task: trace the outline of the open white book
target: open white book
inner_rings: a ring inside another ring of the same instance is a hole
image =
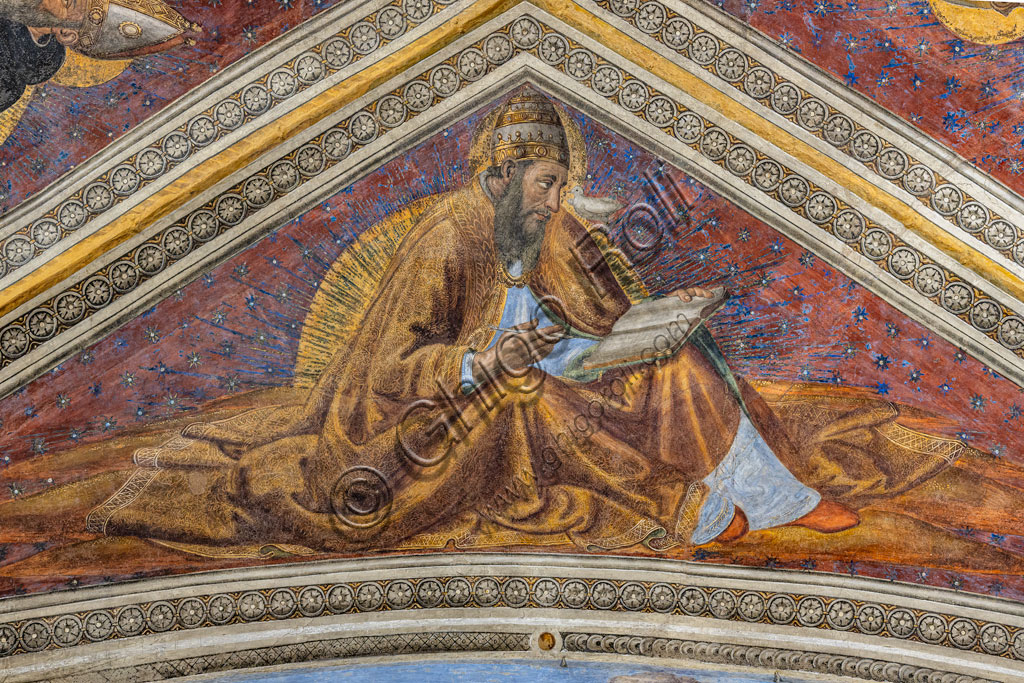
[[[728,298],[723,286],[711,289],[712,297],[694,297],[687,303],[673,295],[644,301],[635,304],[616,321],[611,332],[598,343],[585,357],[582,364],[584,371],[643,362],[650,363],[656,360],[673,356],[683,345],[692,332],[719,309]]]

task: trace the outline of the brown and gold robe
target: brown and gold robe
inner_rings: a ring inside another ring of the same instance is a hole
[[[572,541],[585,548],[612,549],[649,541],[655,548],[686,542],[700,498],[694,484],[707,475],[730,449],[742,408],[719,370],[691,343],[670,360],[584,383],[532,372],[523,378],[508,378],[465,396],[459,389],[461,362],[466,351],[485,349],[501,317],[506,291],[492,242],[494,213],[477,180],[439,200],[407,234],[390,263],[356,333],[342,343],[303,404],[260,407],[224,421],[193,424],[161,447],[140,449],[134,457],[139,468],[116,494],[89,514],[88,530],[113,535],[136,535],[189,546],[275,545],[336,551],[444,546],[450,540],[462,547]],[[883,496],[907,488],[951,461],[961,444],[935,437],[939,455],[900,448],[900,408],[861,400],[814,404],[815,415],[786,422],[742,378],[737,385],[753,422],[783,463],[811,485],[842,496],[850,471],[871,470],[867,479],[848,484]],[[526,280],[537,299],[556,298],[568,325],[584,333],[603,337],[630,304],[584,227],[562,211],[549,221],[538,265]],[[371,472],[388,490],[377,492],[374,523],[352,525],[338,509],[349,472]],[[908,465],[898,472],[879,460],[893,455]],[[850,462],[835,466],[833,454]]]

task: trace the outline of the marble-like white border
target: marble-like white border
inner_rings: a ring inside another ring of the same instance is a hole
[[[751,662],[703,657],[703,661],[759,664],[793,662],[795,670],[846,675],[874,680],[908,680],[859,674],[857,666],[880,673],[886,664],[954,677],[909,680],[961,680],[957,676],[999,681],[1024,680],[1024,607],[1010,601],[872,579],[795,571],[708,565],[672,560],[579,555],[462,553],[334,560],[208,572],[0,600],[0,639],[10,625],[24,638],[28,625],[46,625],[53,639],[58,626],[78,623],[77,641],[32,652],[21,648],[1,659],[8,683],[103,671],[285,645],[345,639],[365,644],[361,639],[400,634],[528,633],[530,646],[519,650],[537,657],[593,653],[695,659],[696,645],[738,648],[757,657]],[[931,630],[902,636],[864,620],[875,609],[892,622],[894,615],[909,614],[922,630],[929,619],[946,625],[944,637],[927,643]],[[969,624],[979,632],[1005,631],[1011,640],[1000,654],[990,654],[978,644],[954,643],[955,626]],[[792,613],[780,617],[771,607],[776,601],[824,605],[827,615]],[[138,610],[146,622],[132,634],[118,633],[129,610]],[[558,647],[545,653],[537,647],[536,636],[544,631],[559,635]],[[227,621],[214,616],[215,600],[237,605]],[[703,595],[712,604],[694,607],[691,595]],[[202,614],[191,621],[185,610],[194,605]],[[156,622],[160,608],[171,620]]]

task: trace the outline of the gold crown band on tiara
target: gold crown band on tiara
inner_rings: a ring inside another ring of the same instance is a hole
[[[495,148],[493,160],[496,166],[507,160],[517,161],[522,160],[549,160],[568,165],[569,154],[565,147],[548,142],[527,141],[523,142],[514,142]]]
[[[566,132],[559,113],[548,99],[529,87],[510,98],[502,107],[496,118],[492,134],[492,163],[496,165],[509,160],[549,160],[569,166],[570,155]]]
[[[539,123],[557,126],[561,127],[561,122],[553,108],[549,112],[542,109],[520,109],[504,111],[495,128],[522,123]]]

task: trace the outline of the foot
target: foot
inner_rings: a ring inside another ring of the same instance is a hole
[[[860,519],[857,513],[844,505],[833,501],[822,500],[811,512],[784,526],[802,526],[821,533],[834,533],[851,528],[859,524]]]
[[[711,541],[721,543],[729,543],[737,540],[745,535],[749,529],[749,525],[745,514],[739,507],[735,507],[734,515],[728,527]]]

